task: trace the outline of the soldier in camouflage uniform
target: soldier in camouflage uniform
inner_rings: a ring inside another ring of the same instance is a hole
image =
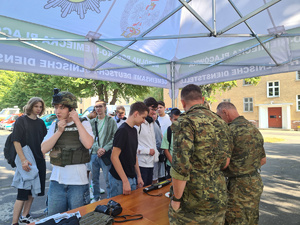
[[[195,85],[188,85],[182,89],[181,96],[182,104],[186,112],[181,115],[177,121],[173,123],[172,129],[174,137],[171,174],[173,186],[173,194],[171,203],[169,209],[169,220],[171,225],[178,224],[185,224],[217,225],[224,224],[227,201],[227,191],[225,178],[221,170],[228,166],[232,145],[227,124],[217,115],[202,105],[204,101],[199,87]]]
[[[251,225],[258,224],[259,218],[259,203],[263,188],[262,178],[258,172],[262,165],[266,163],[266,154],[263,146],[264,142],[262,135],[256,127],[242,116],[239,115],[235,106],[229,102],[221,102],[217,108],[217,114],[221,116],[229,125],[233,139],[234,146],[229,165],[225,171],[225,176],[228,177],[228,185],[229,197],[226,215],[226,224]]]

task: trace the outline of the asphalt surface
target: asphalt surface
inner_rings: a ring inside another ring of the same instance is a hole
[[[264,137],[281,138],[285,141],[274,143],[265,143],[265,148],[267,155],[267,164],[262,167],[262,177],[264,184],[264,190],[261,198],[260,209],[260,220],[259,225],[300,225],[300,132],[294,131],[270,130],[261,130]],[[13,208],[16,197],[16,188],[10,187],[14,174],[14,170],[7,163],[4,158],[3,152],[3,148],[7,135],[11,132],[0,130],[0,190],[1,194],[0,201],[0,225],[10,225],[11,223]],[[44,211],[46,208],[46,196],[36,198],[33,203],[31,210],[31,214],[36,218],[41,218],[45,217]],[[47,164],[46,194],[48,190],[50,173],[52,168],[49,162],[49,158],[46,158]],[[101,187],[105,189],[105,186],[101,175],[100,174],[101,182],[100,180]],[[105,198],[106,194],[101,197]]]
[[[0,130],[0,194],[1,192],[0,199],[0,225],[10,225],[12,221],[13,209],[17,194],[17,189],[11,186],[14,174],[15,169],[11,168],[11,167],[7,162],[4,157],[3,149],[4,147],[5,141],[10,132],[4,130]],[[35,198],[32,205],[31,210],[31,215],[35,218],[42,218],[46,217],[45,211],[46,207],[46,195],[44,196]],[[46,176],[46,188],[45,193],[49,192],[48,191],[49,185],[49,179],[51,174],[52,168],[49,157],[50,156],[46,155],[46,169],[47,167]],[[105,183],[102,172],[100,174],[100,187],[105,190]],[[106,193],[101,194],[101,199],[106,198]]]

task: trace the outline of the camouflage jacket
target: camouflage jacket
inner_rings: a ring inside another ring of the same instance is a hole
[[[234,146],[229,166],[225,171],[225,175],[229,177],[251,173],[256,170],[260,168],[260,160],[266,156],[265,151],[263,146],[264,144],[264,140],[260,132],[252,123],[247,120],[242,116],[239,116],[232,121],[229,125],[230,130],[233,138],[233,144]]]
[[[208,215],[226,208],[227,198],[225,179],[221,169],[225,165],[227,157],[230,157],[232,148],[232,142],[230,138],[230,133],[228,125],[216,114],[199,104],[191,107],[187,112],[182,114],[177,121],[173,123],[172,128],[174,141],[173,144],[173,153],[171,175],[175,179],[187,181],[183,196],[182,208],[186,208],[186,210],[193,210],[196,214]]]

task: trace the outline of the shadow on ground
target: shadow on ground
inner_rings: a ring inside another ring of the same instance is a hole
[[[300,148],[300,144],[274,143],[266,143],[265,147],[267,155],[267,164],[262,167],[262,177],[264,184],[264,191],[262,195],[260,206],[260,220],[259,224],[264,225],[300,225]]]

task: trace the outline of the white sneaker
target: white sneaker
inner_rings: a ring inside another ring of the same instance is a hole
[[[92,200],[94,197],[93,193],[93,189],[94,188],[90,187],[90,199]]]
[[[101,188],[100,189],[100,194],[104,194],[105,192],[105,190]]]
[[[19,217],[19,223],[22,224],[27,224],[35,222],[37,220],[33,219],[29,214],[24,217],[22,216]]]

